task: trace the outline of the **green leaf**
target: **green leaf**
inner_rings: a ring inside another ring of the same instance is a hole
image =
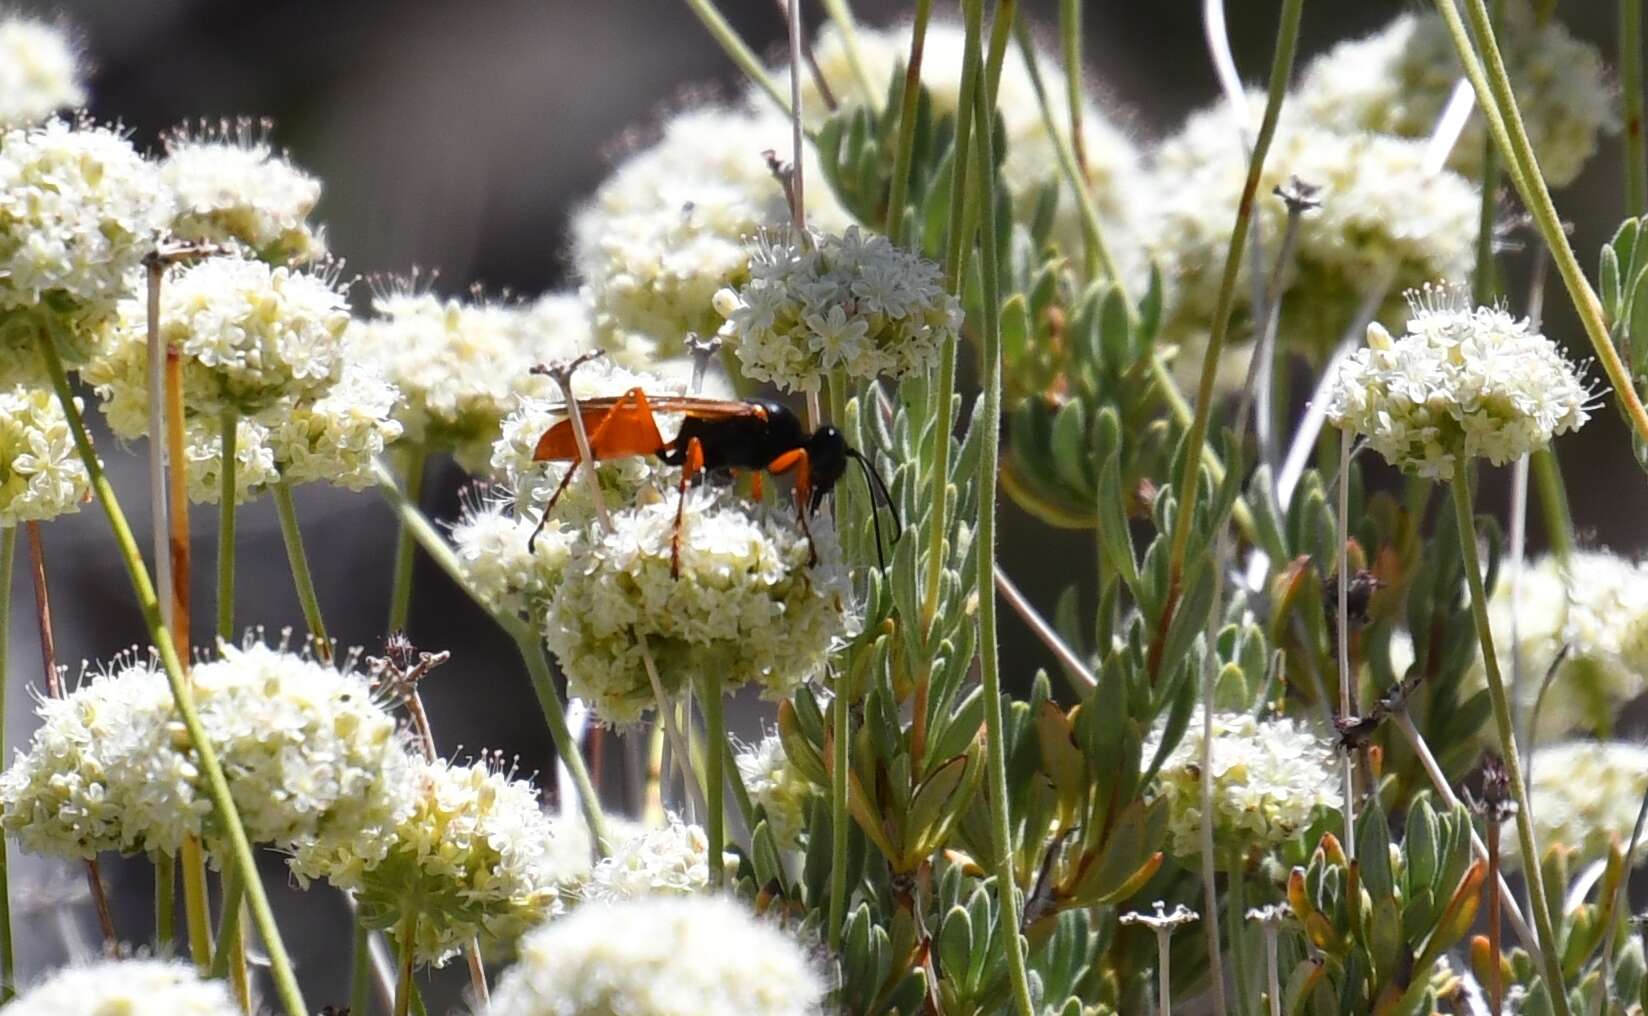
[[[1357,858],[1362,884],[1375,900],[1392,896],[1394,885],[1390,865],[1390,842],[1387,821],[1376,798],[1370,798],[1371,803],[1359,820]]]
[[[1119,452],[1108,456],[1099,475],[1097,517],[1101,552],[1108,567],[1117,573],[1130,591],[1137,591],[1139,574],[1126,517],[1126,508],[1121,489]]]
[[[1050,444],[1054,465],[1059,479],[1077,491],[1086,491],[1092,486],[1087,435],[1087,417],[1085,405],[1078,401],[1069,401],[1059,408],[1054,418]]]

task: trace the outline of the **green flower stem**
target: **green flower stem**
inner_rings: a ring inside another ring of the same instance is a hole
[[[245,889],[245,881],[236,869],[225,869],[221,887],[222,894],[216,944],[209,975],[216,979],[230,978],[238,1001],[243,1011],[251,1012],[242,914]]]
[[[1561,561],[1567,562],[1575,550],[1574,525],[1559,464],[1553,449],[1546,447],[1530,454],[1531,475],[1539,493],[1550,552]]]
[[[1499,293],[1496,262],[1494,256],[1494,242],[1500,170],[1495,142],[1490,135],[1483,139],[1483,152],[1480,206],[1473,285],[1473,301],[1479,305],[1490,305]],[[1492,17],[1496,23],[1501,20],[1503,0],[1493,0],[1494,6]]]
[[[371,930],[363,923],[358,914],[354,915],[351,954],[351,971],[349,1012],[358,1016],[367,1016],[369,1006],[372,975],[372,963],[370,946]]]
[[[830,789],[831,811],[831,869],[828,918],[828,940],[832,952],[839,952],[842,944],[847,896],[846,874],[849,845],[849,810],[848,799],[850,728],[850,709],[845,689],[846,674],[839,674],[834,677],[835,696],[830,705],[832,721]]]
[[[5,695],[9,676],[8,662],[11,603],[16,544],[16,526],[0,527],[0,759],[5,757],[3,742],[4,732]],[[9,886],[9,861],[5,837],[0,834],[0,1003],[11,1000],[15,993],[15,973]]]
[[[1193,421],[1194,412],[1179,390],[1164,359],[1159,353],[1153,356],[1151,364],[1151,378],[1166,403],[1176,425],[1188,428]],[[1252,544],[1258,544],[1257,528],[1244,496],[1238,496],[1232,510],[1232,517],[1245,540]],[[1225,475],[1225,465],[1213,450],[1204,448],[1202,461],[1215,485],[1222,483]]]
[[[415,909],[407,914],[397,932],[398,944],[400,948],[400,970],[397,982],[394,1006],[394,1016],[408,1016],[411,1010],[411,1000],[415,987],[413,983],[416,949],[416,934],[418,915]]]
[[[917,0],[912,29],[911,43],[899,113],[898,129],[884,232],[893,245],[900,245],[913,149],[925,37],[933,0]],[[853,51],[849,46],[849,60]]]
[[[180,862],[182,870],[185,919],[191,957],[196,967],[203,972],[209,969],[213,948],[203,848],[197,836],[185,837],[180,849]]]
[[[975,151],[981,200],[980,245],[982,321],[980,330],[984,407],[978,424],[983,430],[976,537],[979,545],[976,588],[980,591],[977,614],[980,670],[987,736],[988,792],[1001,929],[1007,938],[1006,953],[1015,1007],[1020,1016],[1033,1016],[1034,1010],[1021,934],[1021,914],[1015,879],[1005,755],[1005,737],[994,584],[1002,379],[999,288],[994,195],[996,183],[992,131],[980,129]],[[990,124],[994,105],[994,91],[988,85],[973,89],[975,123]]]
[[[202,772],[227,851],[226,862],[247,875],[247,900],[268,954],[270,973],[281,1005],[289,1016],[304,1016],[308,1012],[262,885],[256,878],[255,859],[222,768],[199,717],[177,650],[162,620],[159,601],[129,525],[92,446],[52,334],[42,333],[38,342],[44,362],[90,480],[90,484],[107,517],[149,633],[166,674],[170,689]],[[48,316],[47,331],[61,327]]]
[[[1648,213],[1648,153],[1644,147],[1644,117],[1642,35],[1642,0],[1619,0],[1619,50],[1618,63],[1623,103],[1624,135],[1624,186],[1627,214],[1636,218]]]
[[[1267,91],[1267,99],[1261,126],[1254,145],[1225,261],[1225,265],[1200,378],[1194,416],[1189,428],[1183,471],[1174,486],[1180,506],[1173,527],[1169,561],[1168,615],[1160,621],[1164,630],[1180,594],[1185,560],[1195,511],[1194,502],[1214,398],[1214,384],[1234,301],[1242,256],[1245,250],[1264,161],[1273,139],[1296,51],[1303,0],[1284,0]]]
[[[789,99],[765,70],[759,59],[720,12],[712,0],[685,0],[686,5],[693,12],[730,59],[737,66],[774,101],[786,117],[790,117],[792,108]]]
[[[1511,789],[1518,806],[1516,820],[1521,856],[1528,860],[1529,870],[1537,871],[1540,857],[1532,823],[1532,815],[1514,736],[1510,706],[1494,646],[1480,565],[1470,483],[1470,459],[1456,456],[1452,487],[1461,552],[1471,595],[1471,604],[1493,713]],[[1557,938],[1542,878],[1526,879],[1532,915],[1541,946],[1539,952],[1549,996],[1557,1016],[1570,1016],[1560,959],[1556,951]]]
[[[1249,1013],[1246,953],[1243,937],[1246,907],[1245,894],[1245,860],[1237,856],[1233,860],[1227,881],[1226,912],[1230,942],[1231,964],[1234,974],[1235,1013]],[[1217,921],[1213,920],[1209,924],[1216,927]]]
[[[724,774],[725,710],[723,683],[720,672],[710,667],[702,676],[702,703],[707,741],[704,751],[704,784],[707,797],[706,836],[710,886],[718,891],[725,886],[725,872],[722,860],[725,841],[725,778]]]
[[[176,860],[172,855],[162,854],[154,860],[155,890],[154,897],[155,919],[155,954],[160,955],[169,955],[175,942],[175,910]],[[5,983],[10,984],[9,976]]]
[[[221,446],[219,518],[217,556],[216,624],[218,640],[232,643],[234,636],[235,562],[236,540],[236,493],[238,414],[230,409],[221,418]]]
[[[865,101],[873,105],[880,100],[879,85],[871,80],[866,72],[858,36],[856,22],[847,0],[822,0],[822,4],[831,20],[835,23],[842,37],[848,64],[857,85],[863,93]]]
[[[1436,0],[1436,7],[1443,18],[1495,142],[1509,164],[1507,169],[1554,259],[1586,333],[1629,422],[1638,435],[1648,441],[1648,415],[1613,344],[1600,302],[1577,260],[1535,158],[1483,0],[1466,0],[1472,26],[1483,52],[1479,60],[1454,0]]]
[[[408,524],[403,516],[398,529],[387,632],[405,631],[409,616],[417,540],[408,528]],[[402,488],[415,506],[422,495],[424,473],[428,455],[427,449],[420,445],[411,445],[402,451]]]
[[[333,657],[333,649],[324,621],[297,517],[294,499],[290,485],[283,480],[274,485],[273,494],[283,539],[296,590],[315,651],[322,662],[330,662]]]

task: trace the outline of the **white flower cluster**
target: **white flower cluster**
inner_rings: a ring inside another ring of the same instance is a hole
[[[627,837],[618,841],[608,856],[598,861],[577,890],[584,900],[607,903],[652,895],[691,895],[705,892],[709,884],[708,841],[701,826],[685,824],[672,815],[665,826],[655,829],[636,829]]]
[[[724,289],[715,294],[714,309],[728,319],[720,332],[731,341],[745,376],[790,390],[818,391],[827,372],[840,367],[852,378],[868,380],[884,375],[896,378],[931,367],[945,341],[957,337],[964,317],[959,302],[944,289],[941,267],[915,254],[896,247],[884,236],[862,233],[855,225],[840,236],[810,232],[797,241],[793,234],[763,235],[752,247],[748,279],[738,290]]]
[[[8,16],[0,19],[0,129],[29,126],[43,121],[59,110],[78,107],[85,103],[86,95],[80,76],[79,59],[72,44],[60,28],[28,18]]]
[[[418,762],[410,812],[391,830],[378,857],[338,854],[323,872],[334,885],[354,890],[363,920],[370,926],[398,930],[411,915],[416,914],[415,951],[420,962],[439,965],[457,954],[466,942],[479,935],[489,943],[506,943],[560,911],[557,883],[566,872],[553,843],[555,835],[531,782],[513,779],[486,759],[466,764]]]
[[[313,873],[326,857],[347,856],[366,864],[382,853],[383,834],[409,806],[412,765],[396,732],[395,719],[374,701],[367,678],[259,644],[240,648],[224,646],[222,658],[191,669],[200,718],[230,780],[235,803],[252,841],[292,850],[294,870]],[[126,661],[62,698],[41,701],[38,710],[43,722],[28,747],[0,777],[0,822],[28,850],[52,855],[88,858],[103,850],[173,854],[188,834],[215,839],[212,808],[163,672],[147,659]]]
[[[1528,793],[1537,846],[1543,853],[1558,843],[1577,852],[1576,866],[1607,858],[1611,843],[1617,841],[1622,852],[1630,838],[1644,793],[1648,788],[1648,749],[1628,742],[1569,741],[1535,749],[1529,761],[1532,778]],[[1512,824],[1508,822],[1500,838],[1508,865],[1519,865],[1519,839]],[[1648,836],[1644,836],[1632,858],[1633,866],[1648,858]]]
[[[811,521],[820,563],[809,568],[809,542],[790,513],[722,504],[711,491],[690,493],[681,526],[679,577],[672,575],[672,537],[677,509],[672,499],[616,512],[612,534],[590,526],[572,549],[545,622],[545,636],[567,676],[571,695],[588,700],[601,719],[614,725],[634,722],[655,700],[643,663],[643,640],[650,649],[667,692],[677,691],[690,679],[718,673],[728,691],[752,682],[770,698],[780,698],[822,671],[832,641],[848,632],[851,594],[831,530],[822,516]]]
[[[1135,286],[1143,285],[1146,263],[1139,239],[1140,213],[1144,209],[1142,159],[1137,146],[1100,105],[1085,97],[1082,108],[1082,138],[1088,192],[1098,212],[1102,234],[1123,278]],[[1052,180],[1064,184],[1054,136],[1048,132],[1027,63],[1017,46],[1007,47],[997,88],[997,111],[1004,127],[1005,155],[999,173],[1021,220],[1034,212],[1034,192]],[[874,93],[867,97],[851,69],[842,32],[831,22],[820,31],[812,50],[820,73],[841,105],[836,114],[869,100],[878,109],[885,103],[895,70],[908,62],[912,25],[901,24],[885,28],[860,27],[855,33],[859,56]],[[932,102],[934,116],[957,112],[966,39],[962,26],[953,22],[929,23],[923,46],[922,81]],[[1068,135],[1067,84],[1059,58],[1037,47],[1036,63],[1060,133]],[[1060,193],[1053,235],[1067,255],[1080,251],[1080,225],[1077,201],[1067,192]],[[810,71],[802,74],[802,108],[810,125],[817,128],[831,115]],[[788,68],[780,68],[777,80],[788,81]],[[767,102],[766,97],[752,93],[749,102]]]
[[[324,482],[359,491],[373,484],[372,466],[375,458],[402,435],[402,425],[391,416],[401,394],[372,365],[353,357],[349,343],[344,343],[344,363],[339,380],[316,400],[295,400],[263,415],[269,430],[270,450],[285,483]]]
[[[1338,427],[1361,434],[1394,466],[1425,478],[1450,478],[1457,456],[1484,457],[1497,466],[1546,446],[1555,435],[1578,429],[1588,419],[1592,396],[1578,372],[1550,340],[1501,308],[1471,307],[1463,290],[1428,287],[1408,295],[1413,308],[1403,337],[1395,339],[1377,322],[1368,327],[1368,345],[1345,362],[1334,384],[1326,416]]]
[[[1513,675],[1513,651],[1522,676],[1514,683],[1520,709],[1531,710],[1551,665],[1565,648],[1566,653],[1540,708],[1536,740],[1547,740],[1582,730],[1593,732],[1611,729],[1621,708],[1648,690],[1648,565],[1601,551],[1575,552],[1566,566],[1553,555],[1524,565],[1513,611],[1510,573],[1503,567],[1489,602],[1490,621],[1503,674]],[[1479,663],[1468,678],[1467,690],[1485,687],[1485,679]]]
[[[773,112],[708,107],[686,111],[664,126],[660,141],[628,158],[603,184],[573,223],[574,265],[583,281],[600,344],[629,366],[646,367],[657,358],[680,355],[688,333],[714,335],[724,320],[711,302],[718,289],[740,286],[748,276],[750,253],[746,241],[762,229],[781,225],[791,218],[784,187],[768,167],[766,151],[787,162],[792,144],[791,121]],[[834,198],[809,147],[804,168],[808,222],[826,232],[839,232],[852,223],[849,215]]]
[[[223,479],[222,420],[195,414],[185,420],[185,489],[190,500],[196,503],[217,504],[221,500]],[[255,417],[238,417],[236,423],[234,498],[237,505],[251,502],[281,477],[269,439],[269,428]]]
[[[1383,29],[1363,39],[1344,42],[1310,62],[1289,102],[1313,123],[1338,131],[1372,131],[1419,139],[1431,134],[1462,71],[1441,15],[1429,10],[1402,14]],[[1597,150],[1599,136],[1618,130],[1615,89],[1608,80],[1603,57],[1594,45],[1577,39],[1555,17],[1540,21],[1527,0],[1511,0],[1495,31],[1534,152],[1547,182],[1559,188],[1572,182]],[[1450,156],[1450,168],[1480,180],[1486,130],[1480,113],[1474,113]]]
[[[778,928],[759,920],[736,901],[715,896],[684,899],[650,899],[582,907],[523,938],[517,963],[501,976],[492,996],[491,1016],[712,1016],[735,1013],[744,1016],[817,1016],[823,1012],[824,983],[801,945]]]
[[[14,527],[23,522],[44,521],[73,512],[90,496],[89,476],[76,451],[65,413],[51,390],[20,385],[8,391],[0,391],[0,529]]]
[[[788,850],[797,847],[800,833],[804,831],[807,804],[816,795],[816,788],[788,763],[782,740],[775,734],[768,734],[758,743],[739,752],[736,757],[736,764],[745,786],[754,801],[764,809],[776,847]]]
[[[40,356],[33,346],[37,329],[13,313],[49,313],[65,325],[58,336],[60,356],[73,368],[95,353],[100,326],[112,317],[153,237],[170,222],[171,204],[152,167],[142,159],[122,133],[88,123],[54,120],[37,127],[0,131],[0,385],[43,376]]]
[[[1401,312],[1400,292],[1438,278],[1464,278],[1472,268],[1480,200],[1478,188],[1453,172],[1429,173],[1423,164],[1424,143],[1368,133],[1338,133],[1284,120],[1272,144],[1254,210],[1256,227],[1271,244],[1284,233],[1288,207],[1271,192],[1294,175],[1320,188],[1320,206],[1301,217],[1293,258],[1283,278],[1278,344],[1322,361],[1367,300],[1384,296],[1381,317]],[[1180,344],[1179,369],[1192,377],[1199,373],[1224,268],[1230,234],[1247,171],[1247,155],[1227,105],[1198,112],[1154,153],[1151,246],[1171,292],[1162,332],[1163,340]],[[1244,258],[1230,343],[1220,369],[1221,391],[1240,385],[1253,349],[1251,258]],[[1253,126],[1262,105],[1255,96]]]
[[[8,1016],[62,1016],[162,1014],[169,1016],[238,1016],[241,1010],[231,995],[227,980],[203,978],[189,963],[157,959],[106,960],[63,968],[0,1009]]]
[[[466,504],[457,522],[450,527],[450,541],[472,591],[489,610],[522,617],[541,617],[561,576],[577,531],[552,520],[532,539],[539,522],[534,515],[518,513],[511,499],[483,493],[471,504]]]
[[[1320,812],[1339,806],[1341,789],[1333,742],[1288,717],[1263,721],[1242,713],[1217,713],[1213,719],[1212,767],[1215,847],[1221,867],[1248,853],[1272,849],[1305,830]],[[1160,769],[1153,795],[1168,800],[1170,850],[1182,859],[1201,855],[1201,793],[1202,713],[1197,706],[1185,734]],[[1152,758],[1160,742],[1159,733],[1152,733],[1143,748],[1144,758]]]
[[[321,193],[321,181],[298,168],[255,133],[250,123],[225,124],[196,137],[182,131],[167,138],[167,154],[159,169],[162,181],[175,194],[178,208],[171,230],[179,239],[236,247],[249,256],[280,265],[308,261],[325,253],[325,239],[308,222]]]

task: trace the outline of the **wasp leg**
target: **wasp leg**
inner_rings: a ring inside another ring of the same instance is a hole
[[[779,475],[793,471],[795,475],[794,492],[800,525],[808,541],[809,553],[808,567],[813,567],[819,562],[815,542],[811,532],[808,517],[808,508],[812,493],[810,469],[810,458],[805,448],[796,448],[777,456],[766,467],[768,472]]]
[[[693,437],[688,440],[684,456],[678,494],[678,507],[673,527],[671,547],[672,569],[672,578],[678,579],[680,571],[680,541],[683,521],[685,497],[689,483],[703,471],[704,461],[702,445],[697,437]]]
[[[535,541],[547,525],[552,510],[576,474],[580,462],[574,461],[567,469],[552,496],[546,503],[537,525],[530,536],[527,543],[529,554],[534,553]]]

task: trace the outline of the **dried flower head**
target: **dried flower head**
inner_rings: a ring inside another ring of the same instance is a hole
[[[1364,38],[1341,43],[1309,63],[1289,101],[1312,123],[1338,131],[1372,131],[1421,140],[1431,134],[1462,71],[1443,19],[1433,10],[1401,14],[1383,29]],[[1548,183],[1559,188],[1572,182],[1597,150],[1599,136],[1616,132],[1619,125],[1614,87],[1609,83],[1602,55],[1594,45],[1575,38],[1557,18],[1539,18],[1527,0],[1511,0],[1496,26],[1496,35],[1536,158]],[[1451,168],[1473,179],[1481,179],[1486,130],[1480,113],[1474,113],[1448,159]]]
[[[617,841],[608,856],[598,861],[579,889],[579,893],[586,901],[613,902],[651,895],[691,895],[705,892],[709,885],[708,842],[701,826],[686,824],[672,814],[662,828],[632,830],[628,837]]]
[[[1222,866],[1247,853],[1272,849],[1305,830],[1320,811],[1338,806],[1341,790],[1333,743],[1289,717],[1262,721],[1247,714],[1219,713],[1214,716],[1212,747],[1215,860]],[[1202,718],[1198,706],[1183,738],[1163,763],[1153,794],[1168,801],[1170,849],[1181,858],[1200,856]],[[1144,757],[1152,758],[1160,735],[1153,733],[1144,747]]]
[[[60,969],[4,1007],[7,1016],[72,1016],[161,1013],[171,1016],[237,1016],[241,1012],[225,980],[204,978],[188,963],[155,959],[102,960]]]
[[[9,15],[0,19],[0,129],[31,126],[45,120],[59,110],[78,107],[87,101],[78,56],[73,45],[61,27],[19,16]]]
[[[763,737],[760,742],[739,752],[735,761],[745,786],[752,798],[764,810],[775,845],[781,849],[797,848],[799,835],[804,831],[806,806],[817,792],[813,784],[788,763],[782,740],[773,732]]]
[[[277,265],[308,261],[325,254],[325,239],[308,221],[319,199],[322,182],[298,168],[267,143],[268,121],[239,120],[175,131],[166,138],[167,155],[159,168],[161,180],[177,196],[177,214],[171,230],[180,239],[238,248],[248,255]]]
[[[1398,468],[1429,478],[1450,478],[1457,457],[1484,457],[1497,466],[1548,445],[1554,435],[1578,429],[1588,418],[1593,398],[1578,372],[1550,340],[1501,308],[1471,307],[1462,289],[1428,287],[1409,294],[1412,313],[1402,338],[1395,339],[1378,323],[1368,326],[1368,345],[1345,362],[1334,384],[1326,416],[1337,426],[1366,436],[1370,445]]]
[[[719,289],[739,286],[748,278],[750,254],[746,241],[762,229],[789,222],[790,214],[784,187],[772,172],[765,153],[791,151],[791,121],[775,113],[708,107],[688,110],[665,125],[659,142],[631,156],[615,170],[573,222],[574,264],[583,281],[600,344],[630,367],[646,367],[657,358],[681,355],[688,333],[713,334],[724,321],[711,299]],[[839,233],[852,221],[834,198],[809,147],[803,173],[814,185],[806,188],[808,221],[822,230]]]
[[[1569,741],[1535,749],[1528,763],[1531,773],[1529,800],[1537,844],[1542,852],[1558,844],[1577,852],[1578,865],[1605,859],[1613,842],[1623,851],[1631,835],[1644,793],[1648,790],[1648,749],[1628,742]],[[1519,864],[1519,839],[1509,821],[1500,839],[1508,867]],[[1648,858],[1648,837],[1643,838],[1632,857],[1633,866]]]
[[[1368,133],[1341,134],[1285,119],[1275,137],[1254,209],[1256,226],[1266,238],[1283,236],[1289,206],[1272,192],[1294,176],[1318,186],[1320,206],[1301,215],[1293,257],[1282,278],[1278,345],[1323,362],[1365,304],[1374,299],[1381,317],[1401,313],[1398,293],[1436,278],[1463,278],[1470,272],[1481,201],[1476,187],[1453,172],[1429,173],[1423,163],[1424,143]],[[1192,376],[1198,372],[1215,308],[1230,232],[1248,166],[1240,132],[1225,104],[1195,114],[1154,152],[1150,238],[1170,293],[1161,338],[1181,345],[1177,369]],[[1219,372],[1222,391],[1241,384],[1253,347],[1251,259],[1244,259],[1227,351]],[[1255,95],[1254,121],[1263,105]]]
[[[235,802],[251,841],[294,850],[293,869],[303,875],[331,855],[372,860],[383,829],[408,807],[411,766],[391,716],[375,702],[365,679],[256,642],[241,648],[224,646],[222,657],[191,669],[200,718],[231,780]],[[152,659],[128,657],[61,699],[42,700],[37,707],[42,721],[29,746],[0,777],[0,821],[29,851],[88,859],[103,850],[173,854],[187,835],[216,839],[211,805],[164,675]]]
[[[674,692],[690,679],[717,672],[729,691],[747,683],[759,685],[767,697],[780,698],[821,672],[832,641],[846,634],[851,620],[850,594],[832,531],[821,515],[811,522],[819,562],[809,567],[810,543],[790,512],[723,502],[711,491],[690,493],[680,532],[679,577],[672,575],[672,543],[677,509],[672,500],[625,509],[613,514],[614,532],[588,526],[573,548],[545,622],[545,637],[568,677],[571,694],[586,699],[603,720],[614,725],[634,722],[653,704],[653,693],[643,663],[643,639],[650,649],[667,692]]]
[[[0,530],[30,521],[44,521],[77,511],[90,494],[89,476],[76,451],[63,408],[50,390],[22,385],[0,393]]]
[[[737,1013],[743,1016],[816,1016],[823,1012],[824,984],[801,945],[776,927],[758,920],[736,901],[718,897],[651,898],[619,903],[583,906],[523,938],[518,962],[502,975],[493,994],[491,1013],[497,1016],[709,1016]]]
[[[0,131],[0,383],[7,384],[45,374],[34,345],[38,328],[29,315],[46,314],[63,326],[56,335],[59,351],[68,367],[78,366],[97,350],[101,325],[112,318],[153,238],[169,223],[172,207],[155,174],[122,133],[86,122],[54,120],[33,128]]]
[[[748,280],[738,290],[724,289],[715,294],[714,306],[727,320],[720,333],[731,342],[746,376],[791,390],[818,391],[827,372],[840,367],[852,378],[901,377],[933,366],[945,341],[958,337],[963,315],[959,302],[945,290],[940,266],[893,245],[882,235],[861,233],[855,225],[839,236],[809,232],[799,243],[791,233],[764,235],[752,248]]]
[[[1137,924],[1145,926],[1157,933],[1171,932],[1180,926],[1198,921],[1199,915],[1182,904],[1176,904],[1172,911],[1167,911],[1164,901],[1158,900],[1153,903],[1153,912],[1129,911],[1118,917],[1121,924]]]
[[[441,761],[418,764],[412,810],[385,833],[385,851],[361,864],[341,854],[324,873],[333,884],[355,891],[363,921],[374,928],[399,929],[416,914],[415,950],[420,962],[439,965],[457,954],[465,942],[479,935],[488,943],[512,943],[521,933],[560,911],[557,883],[564,873],[552,844],[554,834],[531,782],[512,778],[496,757],[464,764]]]

